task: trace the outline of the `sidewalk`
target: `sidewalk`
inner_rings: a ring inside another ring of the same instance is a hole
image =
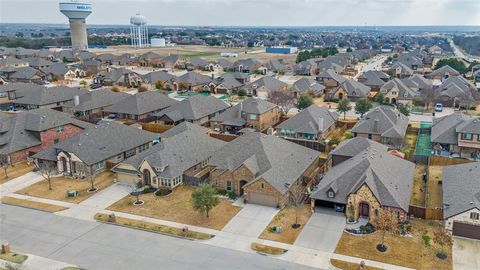
[[[38,182],[44,179],[41,175],[35,172],[30,172],[25,174],[0,185],[0,197],[2,197],[10,194],[29,186]]]

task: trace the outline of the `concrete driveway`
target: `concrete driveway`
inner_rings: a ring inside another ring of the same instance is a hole
[[[332,209],[317,208],[296,240],[294,245],[318,250],[326,252],[333,252],[335,249],[345,227],[345,218],[343,213],[336,212]]]
[[[261,233],[267,226],[279,210],[275,208],[253,204],[246,204],[239,213],[232,218],[225,226],[222,231],[238,235],[249,237],[257,238]]]
[[[454,237],[454,244],[452,248],[453,256],[453,268],[456,270],[475,270],[480,269],[480,240],[472,240],[458,237]]]

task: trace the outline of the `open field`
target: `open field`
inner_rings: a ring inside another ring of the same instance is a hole
[[[381,252],[377,251],[376,246],[381,243],[381,237],[382,233],[378,231],[370,235],[358,236],[351,235],[344,232],[336,248],[335,253],[347,255],[382,262],[416,269],[429,270],[439,270],[437,269],[447,270],[452,269],[452,251],[451,247],[444,247],[448,258],[443,260],[437,258],[436,253],[441,247],[433,241],[433,234],[434,230],[442,226],[438,222],[415,219],[411,220],[412,228],[412,237],[393,236],[386,233],[385,240],[385,244],[388,248],[386,252]],[[429,247],[425,246],[421,236],[426,232],[431,239]]]
[[[412,205],[420,206],[425,207],[426,191],[426,184],[424,180],[423,182],[423,175],[426,171],[427,168],[426,165],[416,164],[414,174],[414,178],[410,203]]]
[[[181,229],[169,226],[163,225],[126,218],[120,217],[115,217],[115,221],[113,223],[125,226],[146,230],[160,233],[189,238],[200,240],[205,240],[213,238],[211,235],[203,233],[192,231],[185,232]],[[93,217],[97,220],[104,222],[110,222],[107,214],[98,213]]]
[[[25,207],[41,210],[49,212],[56,212],[61,211],[67,209],[67,208],[61,206],[49,204],[48,203],[38,202],[30,200],[25,199],[21,199],[10,197],[6,196],[8,197],[5,197],[1,198],[1,202],[7,204]]]
[[[48,181],[43,180],[19,191],[16,193],[20,194],[49,199],[69,202],[74,203],[78,203],[94,195],[96,192],[87,192],[87,190],[91,188],[91,183],[89,179],[84,179],[80,180],[62,176],[52,178],[52,190],[48,190]],[[95,186],[98,190],[97,191],[101,190],[113,184],[113,174],[109,171],[105,171],[96,176]],[[67,197],[67,192],[73,190],[78,192],[78,197]]]
[[[443,171],[443,166],[429,166],[428,193],[428,204],[427,206],[431,208],[441,208],[443,205],[443,194],[442,185],[438,183],[443,180],[442,179]]]
[[[168,195],[160,197],[152,193],[140,195],[140,199],[144,201],[143,205],[136,206],[132,205],[135,200],[133,196],[129,195],[110,206],[108,210],[123,212],[176,222],[197,226],[221,230],[228,222],[232,218],[240,211],[240,207],[233,206],[231,201],[221,199],[219,204],[215,208],[211,210],[209,218],[193,210],[191,197],[194,187],[183,185],[176,188]]]
[[[305,225],[312,214],[310,207],[310,205],[304,204],[298,211],[298,223],[302,225],[296,229],[292,228],[292,226],[295,222],[296,212],[294,208],[286,207],[281,210],[272,220],[262,233],[259,238],[262,239],[274,241],[281,242],[289,244],[293,244]],[[270,229],[275,226],[279,226],[284,230],[280,233],[271,232]]]
[[[27,161],[16,164],[13,166],[8,167],[7,171],[8,179],[5,175],[3,168],[1,169],[0,174],[0,184],[2,184],[16,178],[33,170],[34,166],[33,164],[28,164]]]

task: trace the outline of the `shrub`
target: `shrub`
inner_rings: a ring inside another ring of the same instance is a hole
[[[244,89],[240,89],[237,94],[238,94],[238,96],[242,97],[247,95],[246,91]]]
[[[138,92],[146,92],[148,90],[147,87],[142,85],[143,86],[139,86],[138,88]]]
[[[154,195],[159,196],[165,196],[171,193],[173,191],[170,189],[165,187],[161,187],[155,191]]]
[[[118,87],[116,86],[115,86],[111,88],[111,91],[114,92],[119,92],[120,91]]]
[[[228,192],[224,189],[217,189],[217,193],[220,195],[225,196],[227,196]]]
[[[228,191],[227,196],[228,194],[229,199],[234,200],[238,197],[236,193],[232,191]]]
[[[156,189],[150,186],[146,186],[143,188],[143,192],[144,194],[154,192],[155,190]]]
[[[423,235],[422,234],[422,239],[424,243],[425,248],[426,247],[429,247],[430,245],[430,241],[431,239],[429,235],[427,234],[429,233],[425,231]]]

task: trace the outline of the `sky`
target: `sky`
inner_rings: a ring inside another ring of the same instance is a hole
[[[189,25],[222,26],[366,26],[395,25],[393,26],[427,25],[480,25],[480,0],[88,0],[93,6],[93,12],[87,19],[87,24],[128,24],[130,16],[139,13],[146,16],[149,25]],[[68,23],[67,19],[58,10],[58,0],[0,0],[0,23]]]

